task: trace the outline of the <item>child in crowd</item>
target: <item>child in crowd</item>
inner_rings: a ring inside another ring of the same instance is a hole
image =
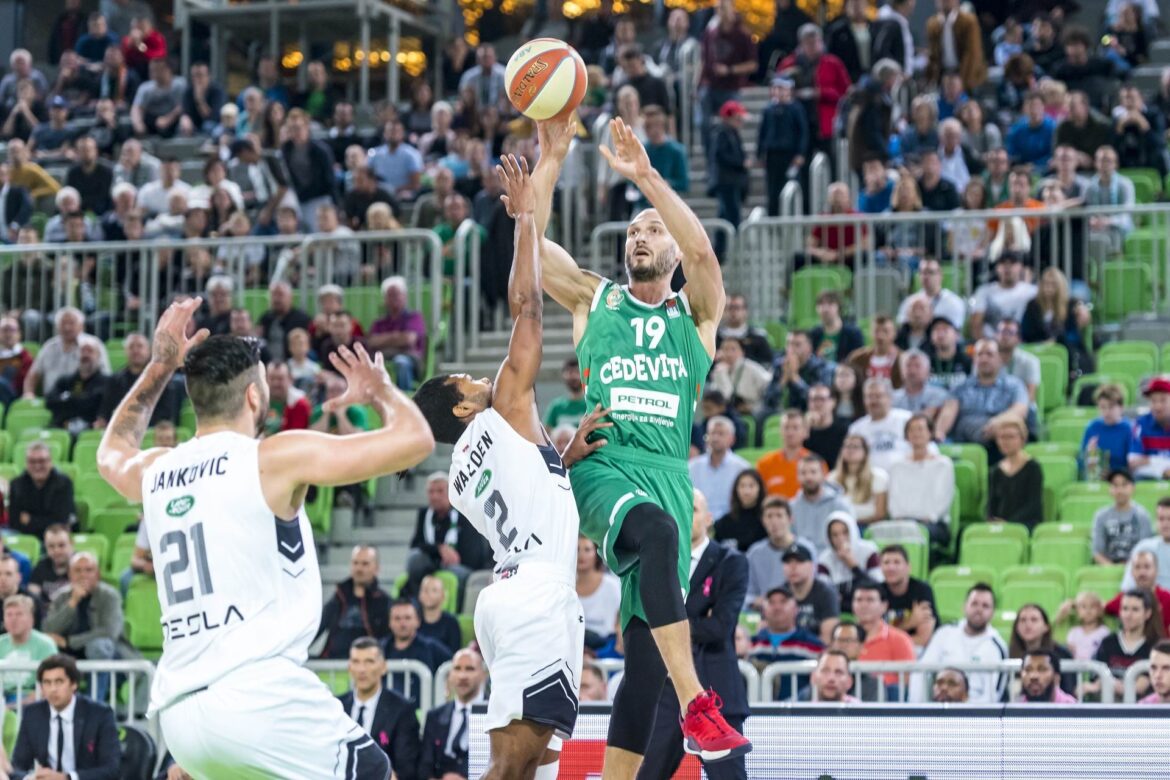
[[[1081,448],[1081,457],[1086,479],[1097,479],[1101,474],[1126,467],[1133,425],[1124,416],[1124,392],[1120,385],[1110,383],[1099,386],[1093,396],[1101,416],[1090,423],[1084,433]]]
[[[309,332],[302,328],[296,328],[289,333],[288,337],[289,355],[288,363],[294,386],[307,393],[311,393],[315,387],[321,367],[318,363],[309,358],[310,346]]]
[[[1075,609],[1077,624],[1067,634],[1066,643],[1075,660],[1093,660],[1103,639],[1110,634],[1110,629],[1103,623],[1104,605],[1099,595],[1090,591],[1085,591],[1078,594],[1075,599],[1064,603],[1057,615],[1057,622],[1061,622],[1070,610]]]
[[[1127,469],[1118,469],[1109,474],[1110,493],[1114,503],[1098,511],[1094,518],[1092,534],[1092,548],[1094,561],[1102,566],[1126,563],[1137,543],[1153,534],[1151,520],[1145,508],[1133,502],[1134,482],[1132,474]]]

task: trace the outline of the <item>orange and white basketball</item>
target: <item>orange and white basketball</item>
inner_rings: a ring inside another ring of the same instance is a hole
[[[506,67],[505,82],[510,100],[517,110],[533,120],[546,120],[570,112],[578,106],[585,94],[587,83],[585,63],[575,49],[564,42],[553,38],[537,38],[523,45],[512,55]]]

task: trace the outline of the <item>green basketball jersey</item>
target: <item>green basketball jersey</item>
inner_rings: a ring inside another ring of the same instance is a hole
[[[655,307],[636,300],[625,287],[603,279],[593,299],[585,331],[576,349],[586,390],[587,409],[599,404],[611,410],[610,419],[615,426],[597,432],[611,443],[600,452],[620,456],[614,445],[684,462],[688,460],[694,411],[712,360],[704,349],[685,294],[675,293]]]

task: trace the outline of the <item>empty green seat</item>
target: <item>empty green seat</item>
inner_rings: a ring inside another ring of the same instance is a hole
[[[1050,419],[1045,423],[1049,442],[1070,444],[1076,447],[1078,451],[1088,425],[1088,421],[1070,418],[1056,419]]]
[[[1049,521],[1056,518],[1058,509],[1058,500],[1065,485],[1076,482],[1078,478],[1078,466],[1074,453],[1070,454],[1038,454],[1033,457],[1041,468],[1044,476],[1044,519]]]
[[[1170,495],[1170,482],[1160,481],[1140,481],[1135,484],[1134,501],[1144,507],[1150,515],[1151,521],[1156,518],[1157,511],[1156,507],[1159,500],[1164,497]]]
[[[1020,581],[1014,581],[1000,587],[997,592],[998,599],[997,603],[1002,609],[1017,611],[1025,604],[1037,604],[1043,608],[1051,620],[1058,610],[1065,597],[1065,587],[1053,581],[1040,581],[1036,582]]]
[[[72,537],[75,552],[90,552],[98,559],[99,569],[108,564],[109,548],[109,543],[104,535],[76,533]]]
[[[124,613],[127,625],[126,638],[132,645],[146,656],[154,660],[161,654],[163,639],[161,623],[162,610],[158,598],[156,583],[153,578],[132,578],[127,594]]]
[[[994,587],[995,578],[994,570],[985,567],[955,566],[944,565],[936,567],[930,573],[930,584],[934,593],[936,606],[941,623],[955,622],[963,617],[963,608],[967,593],[974,584],[981,583]]]
[[[1038,356],[1041,367],[1041,381],[1037,391],[1037,403],[1043,410],[1049,410],[1059,407],[1066,402],[1068,387],[1067,354],[1064,360],[1054,354],[1046,353]]]
[[[1101,288],[1095,299],[1095,310],[1101,322],[1116,322],[1124,320],[1130,312],[1151,310],[1153,302],[1153,281],[1150,275],[1150,269],[1143,263],[1124,260],[1106,262],[1102,267]]]
[[[765,450],[771,451],[780,449],[782,445],[781,424],[782,426],[782,416],[778,414],[773,414],[765,418],[761,423],[762,437],[762,445]]]
[[[1082,527],[1087,530],[1091,529],[1096,513],[1103,507],[1108,505],[1108,501],[1102,504],[1102,499],[1095,496],[1067,496],[1061,500],[1058,524],[1071,524]],[[1050,524],[1046,523],[1036,528],[1037,532],[1042,526]]]
[[[100,445],[100,441],[89,440],[85,441],[78,441],[74,446],[72,456],[73,463],[83,468],[92,469],[96,469],[97,461],[97,452]]]
[[[985,538],[963,539],[960,548],[960,565],[986,567],[994,570],[998,570],[1024,562],[1027,546],[1023,541],[1012,537],[994,538]]]
[[[1032,540],[1033,544],[1038,541],[1053,539],[1089,539],[1091,534],[1091,524],[1064,522],[1053,522],[1039,524],[1033,529]]]
[[[13,436],[18,437],[26,431],[46,429],[51,421],[51,413],[45,408],[24,408],[20,409],[10,408],[5,419],[5,429]],[[23,457],[23,450],[20,456]]]
[[[9,549],[24,554],[34,566],[38,561],[41,553],[42,545],[39,539],[35,536],[27,534],[13,534],[4,536],[4,545]]]
[[[1142,356],[1148,358],[1156,367],[1160,360],[1158,345],[1149,341],[1127,340],[1107,342],[1096,351],[1099,366],[1101,361],[1110,359],[1118,355],[1135,356]]]
[[[127,506],[127,501],[97,473],[82,473],[75,485],[75,495],[77,499],[86,501],[91,510],[95,510],[113,506]]]
[[[466,647],[472,643],[475,639],[474,622],[474,615],[458,614],[456,617],[459,623],[461,636],[462,647]]]
[[[770,451],[762,448],[740,448],[735,450],[737,454],[746,460],[754,467],[758,459]]]
[[[315,533],[319,533],[328,536],[331,530],[332,513],[334,494],[334,488],[317,486],[314,501],[305,503],[305,512]]]
[[[986,539],[996,539],[1009,538],[1025,544],[1029,541],[1030,535],[1027,527],[1019,523],[995,522],[984,522],[967,527],[963,532],[962,542],[965,544],[971,541]]]
[[[448,612],[454,614],[459,612],[458,606],[459,584],[457,576],[452,572],[445,569],[439,569],[432,573],[445,586],[446,600],[443,609]]]
[[[108,507],[94,511],[88,519],[87,531],[106,538],[111,547],[115,545],[117,541],[129,527],[138,523],[141,515],[141,510],[134,507]]]
[[[1074,585],[1072,595],[1087,591],[1097,593],[1105,602],[1111,599],[1119,592],[1126,565],[1107,566],[1092,565],[1081,567],[1075,571],[1073,577]]]
[[[1025,450],[1034,457],[1041,456],[1056,456],[1059,458],[1076,458],[1079,451],[1079,442],[1075,444],[1064,442],[1045,441],[1031,443],[1026,445]]]
[[[1030,552],[1032,564],[1044,565],[1062,568],[1071,574],[1081,567],[1091,562],[1091,554],[1089,540],[1085,537],[1068,536],[1070,537],[1044,538],[1033,541]]]
[[[117,583],[123,572],[129,568],[132,560],[135,547],[136,533],[124,533],[115,540],[110,557],[110,562],[107,568],[107,579],[113,583]]]
[[[1111,353],[1106,356],[1099,358],[1097,365],[1098,372],[1106,374],[1127,377],[1140,386],[1141,381],[1157,372],[1157,357],[1141,354]]]

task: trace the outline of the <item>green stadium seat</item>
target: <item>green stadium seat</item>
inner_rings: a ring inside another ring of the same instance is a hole
[[[75,483],[75,498],[86,501],[91,511],[111,507],[127,506],[126,500],[97,473],[83,473]]]
[[[192,406],[189,400],[186,400],[181,407],[180,412],[179,423],[180,427],[185,428],[192,431],[196,430],[196,417]]]
[[[57,462],[54,464],[56,469],[69,478],[72,482],[76,483],[81,472],[79,468],[76,464],[69,462]]]
[[[742,443],[737,440],[735,444],[750,447],[755,446],[756,436],[756,421],[754,417],[748,415],[740,418],[744,426],[744,435],[745,439]]]
[[[763,448],[741,448],[734,451],[748,462],[754,467],[759,458],[771,451]]]
[[[44,443],[48,448],[55,465],[59,467],[68,461],[69,444],[66,433],[66,440],[51,436],[39,437],[28,435],[16,441],[10,449],[11,461],[23,470],[27,448],[36,441]],[[26,429],[25,434],[33,434],[36,429]],[[44,433],[51,433],[46,429]],[[64,431],[57,431],[64,434]]]
[[[105,538],[112,549],[116,544],[118,539],[123,535],[127,528],[139,522],[142,510],[134,507],[114,507],[100,509],[93,512],[89,518],[86,528],[88,532]]]
[[[976,465],[971,462],[964,460],[953,461],[956,489],[961,498],[960,509],[960,519],[962,524],[977,522],[986,517],[986,491],[979,481]]]
[[[1092,560],[1089,541],[1086,537],[1069,536],[1063,537],[1037,539],[1032,542],[1030,554],[1032,564],[1059,567],[1072,574],[1082,566],[1089,564]]]
[[[1041,523],[1033,529],[1032,538],[1033,544],[1039,541],[1046,541],[1050,539],[1078,539],[1089,540],[1091,535],[1091,524],[1064,522]]]
[[[124,368],[127,364],[127,357],[123,341],[119,339],[113,339],[106,342],[105,346],[112,372],[117,372]]]
[[[403,588],[406,584],[408,582],[409,576],[405,571],[396,577],[393,582],[392,596],[396,598],[401,593]]]
[[[10,453],[13,448],[12,442],[12,438],[7,431],[0,431],[0,462],[7,462],[10,456]]]
[[[1063,406],[1051,411],[1048,418],[1050,421],[1077,420],[1082,422],[1086,425],[1099,415],[1095,407]]]
[[[268,289],[246,289],[241,292],[241,306],[248,311],[254,324],[258,323],[261,317],[269,306],[269,298]]]
[[[90,552],[98,559],[99,569],[108,565],[109,551],[109,542],[105,536],[96,534],[75,533],[72,538],[75,552]]]
[[[162,611],[158,598],[156,582],[152,578],[132,578],[125,601],[126,639],[141,653],[152,660],[156,660],[161,654],[163,639],[161,623]]]
[[[1024,563],[1027,547],[1026,543],[1018,539],[1009,537],[997,538],[982,537],[961,541],[959,565],[985,567],[997,570]]]
[[[1062,458],[1076,458],[1079,452],[1079,444],[1072,444],[1067,442],[1063,442],[1043,441],[1045,442],[1034,442],[1026,445],[1025,450],[1034,457],[1041,456],[1056,456]]]
[[[1143,354],[1131,354],[1114,352],[1098,358],[1097,369],[1099,373],[1118,376],[1126,377],[1133,381],[1135,385],[1140,387],[1142,381],[1157,372],[1157,357]]]
[[[383,297],[379,286],[363,286],[345,289],[345,307],[361,325],[368,332],[373,321],[384,315]]]
[[[1148,267],[1140,262],[1124,261],[1110,261],[1102,266],[1101,288],[1095,299],[1095,310],[1101,322],[1118,322],[1124,320],[1130,312],[1151,310],[1153,306],[1153,281]]]
[[[1148,357],[1154,364],[1156,369],[1160,361],[1159,346],[1149,341],[1122,340],[1104,343],[1096,352],[1099,366],[1101,360],[1107,360],[1119,355]]]
[[[1054,567],[1032,564],[1010,567],[999,573],[997,585],[1002,586],[1014,583],[1028,583],[1049,582],[1059,586],[1063,590],[1067,590],[1070,582],[1070,575],[1065,569]]]
[[[786,345],[786,338],[788,330],[787,326],[783,323],[779,322],[765,322],[764,329],[768,337],[769,344],[776,350],[783,350]]]
[[[1067,353],[1063,359],[1051,353],[1046,353],[1038,356],[1041,368],[1041,381],[1037,391],[1037,400],[1039,407],[1046,411],[1059,407],[1066,402],[1068,389]]]
[[[114,543],[107,571],[109,578],[112,582],[117,582],[124,571],[130,567],[135,546],[136,534],[132,533],[125,533],[118,537]]]
[[[1026,604],[1037,604],[1043,608],[1051,620],[1065,599],[1066,590],[1063,585],[1052,581],[1014,581],[1000,587],[997,591],[997,603],[1005,610],[1017,611]]]
[[[6,548],[24,554],[30,561],[34,566],[39,560],[42,548],[41,542],[37,537],[27,534],[6,534],[4,537],[4,544]]]
[[[1119,592],[1125,569],[1125,565],[1108,566],[1092,565],[1082,567],[1076,570],[1073,576],[1073,583],[1072,596],[1087,591],[1097,593],[1105,602],[1111,599]]]
[[[864,537],[876,543],[880,549],[896,544],[903,546],[906,550],[909,557],[911,576],[921,579],[926,579],[929,571],[929,534],[925,527],[913,520],[887,520],[871,524],[865,529]]]
[[[1078,478],[1078,465],[1074,454],[1038,454],[1033,457],[1041,468],[1044,478],[1044,520],[1050,521],[1056,518],[1058,511],[1058,500],[1065,485],[1076,482]]]
[[[981,444],[948,444],[939,446],[940,452],[955,460],[965,460],[971,462],[976,468],[979,484],[987,486],[989,473],[987,451]]]
[[[1074,446],[1078,452],[1084,437],[1084,433],[1088,426],[1088,421],[1068,417],[1057,419],[1049,418],[1046,424],[1047,436],[1049,442],[1069,444]]]
[[[72,462],[81,468],[92,469],[96,469],[97,463],[97,452],[100,445],[100,441],[90,440],[79,440],[74,446],[72,456]]]
[[[934,593],[936,606],[941,623],[956,622],[963,617],[963,608],[967,593],[972,586],[981,582],[994,587],[995,579],[994,570],[986,567],[956,566],[945,565],[936,567],[931,571],[929,581]]]
[[[475,639],[474,624],[474,615],[458,614],[456,617],[459,623],[461,634],[462,647],[466,647],[472,643]]]
[[[996,610],[990,623],[1006,644],[1010,644],[1013,628],[1017,615],[1016,611],[1012,610]]]
[[[305,510],[314,532],[328,536],[331,531],[333,502],[334,498],[334,488],[317,486],[314,501],[305,503]]]
[[[41,430],[47,428],[51,420],[51,413],[45,408],[15,408],[17,401],[10,407],[5,419],[5,430],[12,436],[19,438],[25,431],[34,430]]]
[[[1153,520],[1157,513],[1156,507],[1158,502],[1162,497],[1170,496],[1170,482],[1160,480],[1158,481],[1140,481],[1135,484],[1134,501],[1145,508]]]
[[[781,425],[782,421],[782,416],[778,414],[773,414],[765,418],[761,423],[762,437],[762,445],[765,450],[771,451],[779,449],[782,445]]]
[[[962,544],[975,540],[1008,538],[1027,544],[1030,538],[1028,529],[1025,525],[1018,523],[996,522],[983,522],[965,528],[962,537]]]
[[[316,674],[335,696],[339,696],[349,692],[352,684],[347,670],[317,670]]]
[[[1101,497],[1085,495],[1064,496],[1060,502],[1059,524],[1071,524],[1086,529],[1086,533],[1090,531],[1096,514],[1102,507],[1107,506],[1109,502],[1107,496],[1103,504]],[[1038,525],[1037,530],[1041,527],[1050,523]]]
[[[454,614],[459,614],[459,584],[457,576],[453,572],[443,569],[439,569],[432,573],[444,585],[446,594],[446,600],[443,609],[448,612]]]
[[[1155,202],[1161,194],[1162,188],[1162,179],[1158,170],[1153,168],[1122,168],[1118,172],[1131,180],[1134,185],[1135,199],[1138,204],[1147,204]]]

